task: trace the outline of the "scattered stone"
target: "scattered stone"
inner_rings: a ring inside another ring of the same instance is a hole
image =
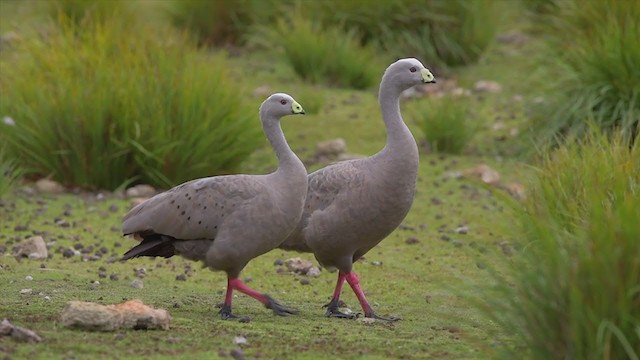
[[[119,275],[116,273],[112,273],[110,276],[110,280],[115,281],[119,280]]]
[[[371,265],[378,266],[382,265],[382,262],[377,260],[375,260],[371,262]]]
[[[247,344],[247,340],[245,336],[240,335],[235,337],[234,336],[233,343],[237,345],[243,345]]]
[[[276,259],[274,262],[274,266],[280,266],[284,265],[284,261],[281,259]]]
[[[4,116],[6,117],[3,117],[3,124],[9,126],[15,126],[15,124],[16,124],[14,119],[8,116]],[[0,45],[1,47],[4,42],[4,36],[3,36],[1,37],[0,38]]]
[[[152,196],[156,194],[156,189],[150,185],[144,184],[140,184],[135,186],[131,187],[126,190],[125,195],[129,198],[147,198]]]
[[[313,265],[311,261],[303,259],[299,257],[295,257],[297,258],[292,258],[285,260],[285,264],[288,270],[295,273],[306,275],[309,270]]]
[[[57,182],[46,178],[42,178],[36,182],[35,186],[38,192],[43,193],[59,194],[64,192],[65,188]]]
[[[455,229],[455,232],[459,234],[467,234],[469,229],[468,230],[468,226],[464,225],[462,226],[460,226]]]
[[[113,213],[115,213],[119,211],[119,207],[117,205],[113,204],[109,206],[109,211]]]
[[[32,236],[20,243],[17,247],[15,254],[16,257],[26,257],[32,260],[42,260],[48,258],[48,252],[46,244],[42,236]]]
[[[372,324],[376,322],[376,319],[374,318],[364,317],[360,317],[356,320],[365,324]]]
[[[65,249],[64,249],[62,253],[63,257],[68,258],[72,257],[76,254],[73,249],[67,248]]]
[[[136,277],[143,278],[145,277],[146,273],[146,269],[144,268],[134,268],[134,272]]]
[[[58,219],[60,220],[55,221],[55,224],[61,227],[66,228],[70,227],[70,223],[62,219]]]
[[[131,282],[131,286],[136,289],[142,289],[144,286],[144,284],[142,280],[140,279],[135,279]]]
[[[229,353],[234,360],[245,360],[245,357],[243,351],[240,349],[232,349]]]
[[[453,240],[451,243],[456,247],[461,247],[465,244],[462,241],[458,240]]]
[[[506,241],[503,241],[499,243],[500,248],[504,255],[509,256],[511,256],[513,253],[512,247],[511,247],[510,243]]]
[[[186,281],[187,279],[187,275],[185,274],[180,274],[176,276],[176,280],[179,281]]]
[[[494,81],[482,80],[480,80],[474,84],[474,91],[478,92],[482,92],[495,93],[502,91],[502,88],[500,84]]]
[[[419,240],[415,237],[410,237],[405,240],[405,243],[410,245],[419,243]]]
[[[125,334],[119,333],[114,336],[115,341],[116,340],[123,340],[125,338]]]
[[[29,329],[14,325],[7,320],[9,319],[3,319],[0,323],[0,336],[10,336],[14,339],[18,341],[29,342],[39,342],[43,339],[33,331]]]
[[[316,156],[321,157],[323,156],[328,157],[335,157],[341,154],[346,152],[346,141],[340,137],[336,139],[319,142],[316,146]]]
[[[105,278],[107,277],[107,273],[104,271],[99,271],[98,273],[98,277],[101,278]]]
[[[309,285],[310,283],[310,282],[309,278],[305,277],[304,277],[299,280],[299,282],[303,285]]]
[[[317,267],[313,266],[307,271],[306,275],[310,277],[319,277],[321,273],[320,269]]]
[[[51,299],[51,297],[49,296],[44,296],[44,300],[50,301]]]
[[[14,231],[27,231],[28,229],[29,228],[25,225],[18,225],[14,227]]]
[[[24,288],[26,289],[21,289],[20,292],[21,295],[27,295],[32,294],[33,290],[30,288]]]
[[[505,190],[513,197],[519,200],[525,200],[526,198],[526,193],[525,189],[523,185],[518,183],[510,183],[505,185]]]
[[[484,262],[478,261],[477,263],[476,261],[476,266],[480,269],[484,269],[486,268],[486,264]]]
[[[33,279],[33,278],[31,275],[27,275],[25,278],[25,280],[30,281],[34,280]]]
[[[99,288],[100,284],[100,282],[98,281],[93,281],[90,285],[90,289],[93,290],[97,290]]]
[[[481,164],[477,166],[467,170],[463,171],[463,176],[468,177],[478,177],[484,182],[491,185],[495,185],[499,184],[500,180],[500,176],[498,172],[485,164]]]
[[[447,235],[441,235],[440,239],[443,241],[447,241],[447,242],[451,240],[449,236]]]
[[[103,305],[89,302],[75,301],[68,302],[61,315],[61,321],[64,326],[69,327],[78,328],[91,331],[112,331],[118,329],[148,330],[157,329],[168,330],[171,319],[170,313],[163,309],[154,309],[144,304],[139,300],[131,300],[121,304],[109,305]]]
[[[404,230],[411,231],[415,230],[415,227],[413,226],[402,223],[398,227],[400,230]]]

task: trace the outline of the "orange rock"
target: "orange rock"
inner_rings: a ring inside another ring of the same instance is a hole
[[[473,168],[463,171],[463,176],[468,177],[478,177],[484,182],[491,185],[498,185],[500,182],[500,176],[498,172],[485,164],[481,164]]]
[[[170,313],[163,309],[154,309],[144,304],[139,300],[130,300],[124,303],[112,305],[103,305],[95,303],[78,301],[72,301],[67,304],[61,315],[61,321],[64,326],[84,329],[94,331],[111,331],[124,328],[135,329],[143,329],[147,330],[156,329],[168,330],[171,319]]]

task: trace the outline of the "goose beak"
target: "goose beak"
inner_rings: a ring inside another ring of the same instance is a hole
[[[435,77],[433,75],[428,69],[424,68],[422,70],[421,68],[421,73],[422,79],[424,83],[436,83]]]
[[[304,115],[305,113],[305,112],[301,105],[298,103],[294,101],[291,106],[292,108],[292,114],[300,114]]]

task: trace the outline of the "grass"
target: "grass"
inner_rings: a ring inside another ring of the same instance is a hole
[[[294,13],[289,16],[278,20],[275,27],[261,27],[253,38],[252,42],[266,48],[276,49],[280,50],[284,60],[288,62],[299,77],[314,84],[325,84],[356,89],[363,89],[371,87],[376,82],[375,62],[372,63],[373,53],[370,48],[360,46],[354,33],[344,31],[336,27],[322,28],[320,24],[304,17],[301,13]]]
[[[548,24],[546,31],[549,46],[547,51],[543,52],[540,64],[554,69],[556,75],[551,87],[546,90],[546,103],[536,108],[535,133],[539,143],[555,143],[568,135],[581,135],[587,131],[587,120],[595,121],[601,129],[611,132],[619,131],[632,140],[640,127],[640,70],[636,64],[640,62],[640,49],[635,45],[640,37],[640,26],[635,20],[640,14],[640,3],[632,1],[572,1],[556,2],[557,10],[539,17]]]
[[[411,116],[415,122],[421,124],[422,131],[431,149],[437,152],[453,154],[459,154],[463,152],[468,145],[475,132],[475,126],[472,125],[473,121],[468,102],[463,99],[446,96],[433,99],[418,101],[412,108]]]
[[[640,174],[639,147],[637,143],[632,147],[619,135],[611,139],[599,132],[591,130],[583,141],[574,140],[545,157],[530,187],[530,194],[524,208],[517,212],[523,236],[519,244],[522,250],[514,259],[508,277],[502,279],[501,291],[489,300],[487,308],[492,319],[517,336],[517,344],[510,357],[536,359],[564,358],[587,359],[639,359],[640,352],[640,230],[637,226],[640,210],[637,205],[640,200]]]
[[[211,56],[196,50],[187,38],[166,29],[152,29],[134,25],[114,17],[105,24],[87,24],[79,33],[75,24],[64,20],[59,28],[52,28],[46,38],[24,40],[18,49],[4,56],[0,83],[3,93],[0,103],[0,112],[11,116],[17,121],[9,135],[9,152],[39,176],[49,176],[66,184],[90,188],[113,189],[129,182],[145,182],[164,187],[198,177],[234,171],[240,162],[256,148],[261,132],[256,110],[247,110],[238,88],[227,74],[228,65],[223,56]],[[138,36],[127,36],[133,30]]]
[[[22,172],[16,159],[9,157],[7,153],[6,147],[4,144],[0,146],[0,199],[6,196],[19,180],[21,178]]]

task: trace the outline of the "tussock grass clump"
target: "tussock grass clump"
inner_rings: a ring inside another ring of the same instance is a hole
[[[513,260],[509,279],[504,279],[500,295],[490,302],[489,312],[507,331],[518,335],[518,358],[543,359],[637,359],[640,354],[640,240],[640,206],[640,147],[637,143],[632,147],[619,135],[610,140],[605,134],[591,131],[583,142],[574,140],[559,149],[546,155],[531,186],[529,199],[519,214],[521,226],[517,234],[522,240],[521,251]]]
[[[272,27],[263,26],[252,40],[257,44],[267,47],[281,49],[283,55],[299,77],[315,84],[320,83],[357,89],[364,89],[370,87],[376,83],[379,69],[376,65],[373,53],[371,49],[360,45],[354,33],[345,31],[338,27],[324,28],[299,14],[280,20]]]
[[[375,45],[402,58],[410,56],[422,59],[432,66],[444,67],[464,65],[476,62],[494,38],[501,17],[500,2],[492,0],[428,0],[424,1],[406,0],[380,0],[373,2],[366,0],[317,1],[308,6],[322,8],[313,12],[321,16],[324,24],[341,25],[356,32],[363,43]]]
[[[168,14],[174,25],[188,30],[197,36],[200,43],[209,46],[232,45],[240,45],[244,44],[253,27],[260,24],[271,24],[281,12],[286,12],[286,8],[292,5],[292,1],[272,0],[174,0],[169,3]]]
[[[640,50],[638,43],[640,36],[640,2],[634,1],[599,0],[567,0],[554,2],[555,10],[539,17],[549,25],[540,29],[546,29],[549,48],[541,61],[543,65],[553,68],[560,74],[550,82],[555,85],[545,95],[547,103],[535,109],[535,129],[540,141],[553,143],[569,134],[580,135],[585,133],[588,127],[584,119],[591,119],[602,129],[609,131],[620,131],[628,138],[633,138],[640,127]]]
[[[434,151],[438,152],[454,154],[460,154],[466,147],[473,136],[476,127],[471,124],[467,100],[463,99],[447,97],[437,98],[417,101],[411,109],[410,114],[420,126],[428,143]]]
[[[54,18],[62,17],[75,23],[80,24],[94,21],[99,22],[103,21],[117,14],[122,15],[127,4],[124,0],[51,0],[47,2],[50,12]]]
[[[62,21],[61,27],[46,37],[24,41],[11,58],[3,59],[2,74],[3,95],[0,99],[0,114],[11,116],[17,122],[8,135],[10,153],[39,175],[48,176],[67,184],[93,188],[113,189],[131,181],[167,186],[198,177],[230,172],[259,145],[260,127],[255,111],[244,108],[238,89],[228,77],[228,66],[223,58],[198,52],[190,41],[183,36],[169,31],[129,24],[119,18],[113,18],[99,24],[85,24],[80,32],[72,21]]]

